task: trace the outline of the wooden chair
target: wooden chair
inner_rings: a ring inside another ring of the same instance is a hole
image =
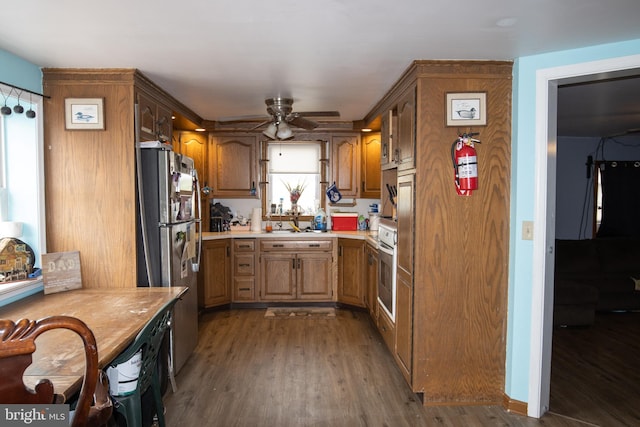
[[[32,356],[36,349],[35,339],[44,332],[59,328],[72,330],[80,336],[84,344],[85,354],[85,372],[75,411],[72,427],[105,425],[112,414],[112,404],[108,394],[108,383],[98,367],[98,355],[95,337],[86,324],[77,318],[66,316],[52,316],[35,321],[21,318],[16,324],[13,320],[0,319],[0,389],[0,404],[42,404],[63,403],[61,397],[54,393],[53,385],[49,379],[41,379],[32,391],[23,383],[23,374],[33,360]],[[96,404],[92,405],[95,392]]]

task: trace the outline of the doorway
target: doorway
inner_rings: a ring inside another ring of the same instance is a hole
[[[551,367],[551,345],[553,333],[552,321],[554,272],[556,191],[557,113],[558,85],[602,79],[614,73],[626,73],[633,74],[631,70],[640,68],[640,55],[632,56],[539,70],[536,75],[536,126],[540,131],[535,135],[536,171],[535,185],[538,190],[535,195],[534,219],[535,227],[533,246],[532,308],[531,325],[531,356],[529,374],[529,388],[528,415],[537,418],[549,410]]]

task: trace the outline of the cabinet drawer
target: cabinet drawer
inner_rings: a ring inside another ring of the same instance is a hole
[[[255,300],[255,279],[252,277],[236,277],[234,280],[234,301],[251,301]]]
[[[236,252],[253,252],[255,249],[255,240],[251,239],[235,239],[233,240],[234,250]]]
[[[332,240],[311,240],[304,238],[297,240],[261,240],[260,247],[262,251],[287,250],[313,250],[328,251],[332,250],[333,244]]]
[[[254,254],[241,254],[243,253],[234,255],[234,275],[255,275],[255,258]]]
[[[379,331],[383,338],[387,346],[394,355],[395,353],[395,327],[391,320],[382,309],[378,309],[378,327]]]

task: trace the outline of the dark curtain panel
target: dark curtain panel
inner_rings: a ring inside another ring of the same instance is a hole
[[[597,237],[640,237],[640,161],[606,161],[601,171],[602,199],[602,218],[600,227],[597,233]]]

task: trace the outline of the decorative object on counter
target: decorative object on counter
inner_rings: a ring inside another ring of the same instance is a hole
[[[330,203],[335,203],[339,202],[342,198],[342,196],[337,187],[335,182],[333,182],[333,184],[327,188],[326,193],[326,194],[329,199]]]
[[[104,102],[103,98],[65,98],[65,127],[69,130],[105,130],[103,112]]]
[[[72,251],[70,252],[64,252],[44,254],[42,256],[43,277],[44,291],[45,295],[76,289],[82,289],[82,280],[80,259],[80,255],[79,251]]]
[[[291,209],[291,213],[295,215],[299,213],[298,201],[304,190],[306,186],[305,183],[299,183],[294,187],[291,186],[291,184],[284,182],[286,188],[290,195]]]
[[[30,246],[24,242],[16,238],[5,237],[0,240],[0,283],[23,280],[27,280],[32,271],[35,264],[35,256],[34,252]]]

